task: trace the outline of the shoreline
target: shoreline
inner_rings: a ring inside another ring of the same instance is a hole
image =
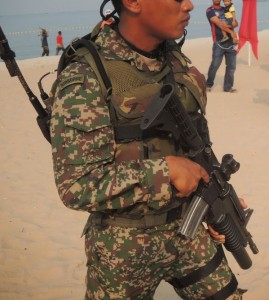
[[[81,26],[81,30],[85,33],[76,36],[76,32],[67,38],[64,35],[64,44],[67,45],[76,37],[80,36],[81,37],[91,31],[93,29],[90,25],[88,26]],[[15,41],[11,39],[15,36],[10,35],[10,32],[6,33],[7,40],[8,38],[10,48],[16,53],[20,49],[20,45],[19,41],[13,42]],[[210,39],[212,42],[211,32],[209,26],[207,31],[208,35],[207,36],[197,37],[190,37],[189,39],[188,34],[187,34],[185,43],[189,41],[196,40],[194,41],[205,40]],[[55,53],[55,49],[56,45],[54,41],[54,39],[52,43],[51,37],[50,35],[49,40],[50,56],[48,57],[52,57],[56,56]],[[31,41],[31,47],[34,47],[36,52],[34,53],[40,53],[41,55],[42,50],[40,46],[39,45],[39,39],[38,41],[36,40],[35,42]],[[24,56],[27,54],[23,53],[19,53],[21,54],[16,57],[15,57],[17,61],[20,61],[38,58],[42,57],[40,55],[31,57],[24,58],[20,58],[20,56]],[[269,30],[269,23],[268,21],[264,23],[267,24],[268,22],[268,28],[265,28],[258,31],[258,35],[263,32]],[[190,29],[190,31],[187,27],[187,32],[195,32],[195,28]],[[24,32],[18,32],[18,33],[17,37],[21,39],[22,38],[23,37],[19,35],[23,33]],[[193,23],[193,26],[199,26],[201,22],[196,22],[198,23]],[[38,31],[37,29],[35,32],[35,39],[36,39]],[[21,40],[21,45],[25,46],[23,41]],[[27,35],[28,33],[33,31],[26,31]],[[205,21],[203,25],[209,22]],[[57,30],[53,30],[56,34]],[[78,30],[78,27],[76,27],[76,30]],[[67,31],[67,28],[63,29]],[[68,33],[62,33],[65,35]],[[48,32],[52,33],[51,31]],[[2,61],[1,59],[0,64]]]

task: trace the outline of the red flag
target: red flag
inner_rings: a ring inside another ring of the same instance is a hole
[[[246,41],[249,41],[252,47],[252,50],[256,58],[258,59],[258,46],[257,25],[257,0],[243,0],[243,5],[241,22],[240,27],[238,33],[239,37],[239,41],[238,50],[240,50],[244,45]]]

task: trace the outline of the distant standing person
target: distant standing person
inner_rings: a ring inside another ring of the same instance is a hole
[[[64,51],[63,39],[62,32],[60,31],[58,31],[58,34],[56,38],[56,55],[58,55],[60,51]]]
[[[207,92],[210,92],[214,84],[215,77],[224,57],[225,57],[226,68],[225,73],[223,88],[224,92],[229,92],[233,93],[238,91],[233,87],[234,81],[234,75],[236,68],[236,57],[237,51],[235,47],[236,33],[230,28],[231,26],[221,21],[224,16],[225,10],[220,4],[221,0],[212,0],[213,5],[208,8],[206,12],[207,17],[211,27],[213,41],[212,56],[212,60],[208,71],[208,75],[206,83],[207,88]],[[220,43],[223,38],[222,30],[223,31],[227,32],[229,37],[227,41]]]
[[[49,56],[49,49],[47,37],[48,37],[48,31],[45,29],[41,29],[41,44],[43,49],[42,56]]]

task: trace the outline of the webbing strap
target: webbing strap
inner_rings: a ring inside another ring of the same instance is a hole
[[[120,216],[110,216],[104,213],[100,212],[95,212],[90,214],[89,220],[89,224],[93,224],[99,226],[107,225],[123,227],[131,227],[145,229],[152,227],[166,224],[171,223],[181,218],[182,213],[182,204],[168,211],[163,212],[158,214],[152,214],[137,216],[139,218],[133,218],[136,216],[130,216],[126,215],[122,217]]]
[[[231,280],[228,284],[215,294],[214,295],[207,298],[206,300],[224,300],[226,299],[236,291],[238,284],[238,283],[233,273]]]
[[[117,143],[124,143],[129,142],[135,140],[141,140],[158,136],[160,137],[163,136],[167,136],[168,133],[164,131],[153,128],[148,129],[145,131],[142,130],[140,126],[140,122],[139,124],[131,124],[127,123],[129,124],[116,124],[114,127],[114,131],[115,139]]]
[[[84,37],[74,41],[65,49],[59,61],[58,68],[58,76],[61,72],[73,58],[77,55],[80,57],[84,57],[88,63],[93,69],[100,83],[103,92],[107,92],[103,95],[107,101],[108,97],[106,95],[111,93],[112,86],[104,65],[104,62],[101,57],[93,41],[87,39],[92,37],[90,33]],[[87,49],[85,52],[85,48]]]
[[[93,43],[93,42],[84,39],[80,39],[77,43],[76,47],[81,46],[83,46],[88,49],[99,72],[101,76],[103,82],[107,90],[110,90],[111,88],[111,83],[109,78],[105,69],[102,61],[98,51]]]
[[[174,278],[168,282],[171,284],[175,287],[181,289],[198,282],[203,278],[211,274],[220,264],[224,256],[223,250],[221,246],[219,246],[218,248],[217,246],[217,251],[213,258],[204,266],[196,270],[185,276],[178,279],[179,278]]]
[[[89,65],[93,70],[97,78],[100,85],[102,92],[103,97],[104,95],[104,99],[107,99],[108,94],[109,96],[111,86],[106,86],[104,81],[103,74],[100,73],[99,64],[98,66],[91,52],[85,47],[86,48],[82,47],[84,48],[80,48],[76,51],[76,55],[80,57],[83,57]]]

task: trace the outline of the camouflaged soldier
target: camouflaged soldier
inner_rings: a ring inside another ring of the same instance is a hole
[[[202,167],[188,159],[180,144],[175,142],[170,135],[153,132],[145,137],[141,132],[139,125],[146,109],[163,84],[172,80],[185,107],[193,119],[202,119],[206,106],[205,80],[195,67],[190,67],[187,58],[182,54],[180,45],[170,42],[184,35],[184,29],[188,24],[193,4],[188,0],[112,0],[113,4],[119,16],[120,20],[100,30],[95,40],[112,85],[112,92],[105,93],[99,76],[91,65],[82,59],[69,64],[59,77],[55,86],[56,90],[51,122],[52,151],[56,184],[63,203],[69,208],[89,212],[90,216],[84,230],[88,269],[86,279],[87,291],[84,299],[153,299],[154,292],[162,280],[168,281],[182,299],[241,299],[240,292],[237,288],[237,282],[226,261],[221,250],[213,241],[205,228],[201,225],[195,239],[190,241],[179,236],[176,233],[189,200],[188,196],[195,191],[200,180],[209,181],[208,175]],[[215,238],[224,239],[216,233],[210,232]],[[203,138],[208,139],[207,131]]]

